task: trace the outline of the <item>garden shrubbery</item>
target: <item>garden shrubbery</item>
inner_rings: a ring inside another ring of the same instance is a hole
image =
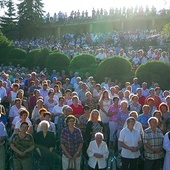
[[[78,71],[80,76],[84,77],[86,72],[89,72],[90,75],[94,75],[96,71],[97,67],[97,65],[96,60],[94,56],[89,54],[80,54],[82,55],[78,55],[74,56],[70,63],[69,71],[70,70],[72,70],[74,72]]]
[[[139,82],[140,84],[145,81],[146,82],[147,82],[150,86],[152,82],[156,82],[159,83],[159,84],[162,89],[169,89],[170,71],[170,66],[160,61],[150,61],[143,65],[140,65],[136,71],[135,73],[136,77],[140,78],[139,79]]]
[[[70,60],[68,56],[62,53],[56,52],[52,52],[46,59],[45,66],[47,69],[49,73],[51,73],[53,69],[54,69],[60,72],[63,70],[65,70],[67,73],[69,69]]]
[[[117,56],[112,58],[106,59],[99,64],[96,75],[96,78],[98,82],[102,82],[104,79],[104,77],[109,77],[113,80],[111,81],[117,80],[122,83],[123,83],[132,79],[131,63],[129,61],[122,57]]]

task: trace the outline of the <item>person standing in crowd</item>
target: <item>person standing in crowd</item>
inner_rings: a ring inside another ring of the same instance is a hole
[[[107,90],[104,90],[102,93],[101,97],[99,101],[100,108],[99,112],[100,112],[101,121],[103,122],[104,128],[104,134],[103,132],[105,140],[107,140],[108,142],[109,138],[109,119],[108,112],[110,105],[111,107],[112,101],[109,96],[109,94]]]
[[[40,157],[40,170],[54,170],[54,164],[52,154],[53,151],[55,146],[55,136],[53,132],[49,131],[48,130],[48,129],[50,126],[49,122],[45,120],[42,120],[39,125],[41,130],[40,132],[35,133],[34,137],[35,143],[35,147],[37,152]]]
[[[78,101],[79,101],[78,95],[77,97],[76,95],[72,97],[72,104],[69,106],[71,107],[73,111],[73,115],[77,118],[78,118],[82,115],[83,111],[83,107],[81,104],[80,105]]]
[[[0,168],[1,170],[5,170],[5,158],[6,156],[5,151],[5,147],[4,147],[7,136],[7,132],[6,131],[5,126],[1,121],[0,123]]]
[[[134,117],[130,117],[126,120],[127,124],[127,127],[123,128],[120,132],[119,140],[119,144],[122,148],[121,154],[122,158],[122,166],[121,170],[127,170],[127,167],[129,167],[129,170],[138,170],[138,159],[140,155],[140,153],[139,149],[141,148],[142,142],[141,136],[138,130],[135,129],[134,126],[136,122],[135,118]]]
[[[87,122],[85,136],[85,140],[87,143],[88,146],[90,142],[90,141],[94,140],[95,133],[99,132],[103,133],[104,131],[104,126],[101,120],[99,111],[95,109],[96,110],[93,110],[91,111],[89,121]]]
[[[161,130],[157,128],[158,120],[156,117],[150,117],[148,121],[149,126],[144,132],[144,137],[143,141],[144,145],[144,149],[145,159],[144,170],[160,170],[161,166],[161,162],[164,154],[163,151],[163,134]]]
[[[141,112],[141,104],[139,104],[138,99],[139,101],[139,97],[137,95],[134,95],[131,97],[131,101],[129,107],[130,112],[131,111],[136,111],[139,115]]]
[[[129,113],[128,106],[128,102],[125,100],[120,103],[121,107],[121,110],[118,114],[116,120],[118,124],[117,131],[118,136],[119,138],[119,134],[123,127],[125,123],[127,118],[128,118],[130,111]]]
[[[87,153],[89,157],[88,163],[89,167],[89,170],[106,170],[107,166],[107,159],[109,155],[109,153],[107,145],[103,140],[104,138],[103,134],[101,132],[97,132],[95,135],[95,139],[92,141],[90,143],[87,150]]]
[[[60,115],[58,119],[57,129],[58,131],[59,136],[60,136],[62,131],[66,126],[65,120],[68,115],[72,115],[73,111],[71,107],[67,105],[63,106],[62,111],[64,113]]]
[[[75,165],[77,170],[80,170],[81,154],[82,149],[83,145],[83,139],[82,134],[80,130],[81,129],[76,128],[75,125],[76,121],[76,117],[72,115],[70,115],[66,117],[65,122],[67,126],[67,127],[62,130],[61,135],[61,147],[63,152],[62,159],[62,166],[63,170],[67,170],[68,166],[69,168],[69,163],[71,163],[72,161],[77,165]]]
[[[151,117],[149,113],[150,109],[149,105],[145,105],[142,107],[143,113],[142,114],[138,116],[137,121],[141,123],[143,128],[144,129],[148,128],[148,119]]]
[[[20,132],[18,134],[14,134],[14,135],[11,142],[10,146],[11,148],[14,152],[13,160],[14,164],[14,170],[31,170],[32,168],[32,152],[34,148],[34,141],[32,135],[31,135],[28,133],[27,133],[29,126],[30,125],[26,122],[22,122],[20,126]]]
[[[136,92],[137,88],[140,88],[140,85],[138,83],[138,78],[136,76],[133,80],[133,84],[131,85],[132,89],[132,93],[136,94],[137,90]]]
[[[114,97],[113,100],[113,104],[109,107],[108,114],[109,118],[110,116],[109,121],[110,137],[110,142],[109,146],[110,148],[113,147],[114,149],[115,143],[116,142],[114,138],[114,134],[116,133],[117,127],[118,125],[116,120],[117,118],[118,113],[121,111],[121,106],[117,103],[119,103],[119,99],[118,97]]]

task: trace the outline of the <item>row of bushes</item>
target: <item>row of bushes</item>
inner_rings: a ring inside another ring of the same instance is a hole
[[[42,69],[46,67],[50,74],[54,68],[55,69],[60,72],[64,70],[68,73],[71,69],[73,72],[78,71],[80,76],[84,76],[87,71],[96,78],[94,79],[98,82],[102,82],[104,79],[104,77],[110,77],[113,81],[117,79],[120,82],[124,84],[124,82],[132,80],[134,76],[138,77],[141,84],[144,80],[150,84],[154,81],[154,82],[158,82],[163,89],[169,89],[170,74],[168,74],[170,70],[170,66],[159,61],[152,61],[140,66],[134,74],[131,69],[132,68],[131,63],[127,60],[121,57],[117,57],[106,59],[98,64],[94,56],[93,55],[85,54],[74,56],[72,60],[66,55],[55,51],[50,52],[48,49],[35,49],[28,53],[22,49],[12,47],[9,41],[3,37],[3,42],[0,36],[0,56],[0,62],[7,66],[11,61],[15,65],[19,64],[23,66],[27,67],[31,69],[38,66]]]

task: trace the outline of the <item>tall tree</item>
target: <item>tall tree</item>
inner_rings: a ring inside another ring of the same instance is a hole
[[[0,8],[4,8],[6,1],[7,0],[0,0]]]
[[[44,13],[43,9],[44,5],[42,2],[42,0],[19,0],[22,2],[18,4],[18,20],[19,32],[21,37],[30,37],[36,35],[38,33],[38,29],[42,26],[43,22],[43,17]]]
[[[5,35],[9,38],[14,38],[14,35],[16,35],[16,25],[17,23],[16,18],[17,20],[16,16],[16,12],[15,5],[12,0],[8,0],[8,2],[6,2],[7,12],[5,12],[5,15],[1,17],[0,18],[2,31],[4,34]]]

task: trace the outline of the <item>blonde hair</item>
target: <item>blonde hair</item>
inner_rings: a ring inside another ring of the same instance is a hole
[[[92,121],[93,119],[93,117],[94,113],[98,113],[98,121],[101,121],[100,113],[97,109],[93,109],[90,114],[89,121]]]

